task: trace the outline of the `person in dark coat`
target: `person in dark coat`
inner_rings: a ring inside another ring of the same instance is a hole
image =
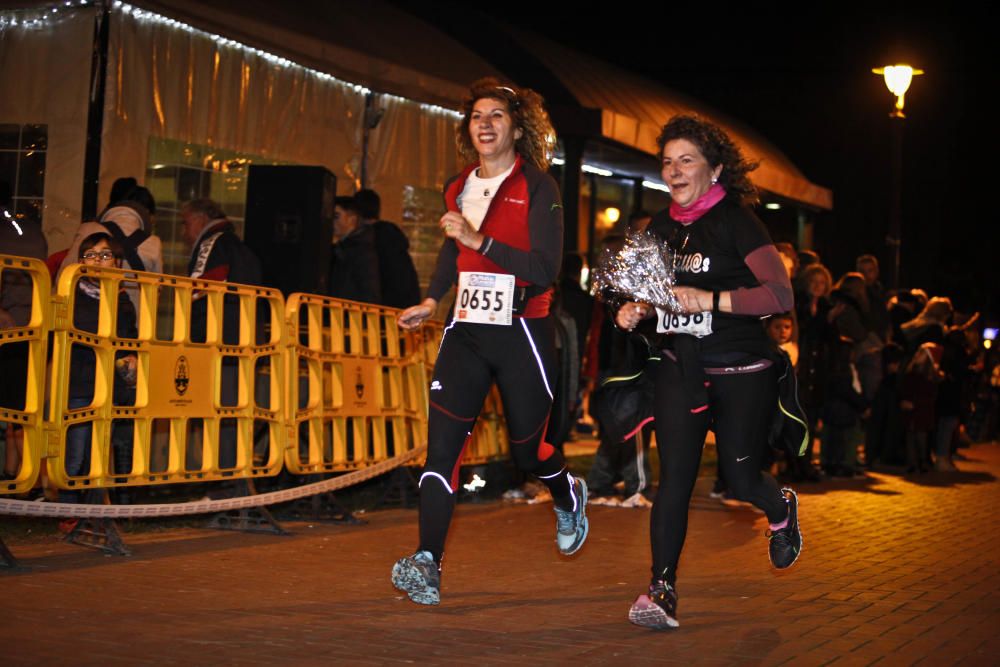
[[[342,196],[335,199],[334,242],[328,281],[328,295],[335,298],[375,304],[380,304],[382,299],[379,258],[376,249],[375,231],[372,226],[363,224],[358,203],[354,197]]]
[[[824,423],[822,455],[824,470],[828,475],[836,477],[853,477],[856,473],[853,467],[845,462],[849,459],[854,461],[854,456],[849,456],[848,449],[852,434],[867,406],[863,394],[859,375],[855,364],[856,346],[849,338],[843,337],[835,343],[831,352],[831,361],[829,378],[826,391],[826,398],[822,411],[822,418]]]
[[[219,204],[209,199],[195,199],[181,206],[183,238],[193,247],[188,269],[190,278],[254,285],[259,285],[262,277],[260,261],[243,242]],[[238,404],[238,358],[226,355],[222,360],[220,379],[220,403],[227,408]],[[240,305],[237,295],[226,294],[223,301],[222,342],[227,345],[240,345]],[[227,420],[220,426],[218,466],[222,469],[236,467],[236,426]],[[198,343],[208,341],[208,299],[195,296],[191,306],[191,341]]]
[[[802,289],[796,296],[795,302],[799,331],[799,357],[796,371],[799,382],[799,398],[806,415],[810,434],[818,434],[820,430],[820,412],[825,400],[825,392],[829,374],[830,348],[838,339],[833,321],[845,306],[834,306],[830,299],[833,281],[829,270],[820,263],[812,263],[800,272],[799,279]],[[812,465],[813,443],[811,438],[805,455],[796,459],[794,463],[801,478],[816,482],[820,476]]]
[[[381,211],[380,197],[374,190],[362,189],[355,194],[354,198],[357,205],[362,224],[370,226],[374,232],[374,242],[378,260],[379,280],[381,292],[380,304],[395,308],[406,308],[420,300],[420,287],[418,275],[409,251],[409,241],[405,233],[395,224],[389,221],[380,219]]]
[[[866,425],[865,446],[865,461],[867,469],[873,469],[876,462],[887,464],[902,464],[904,460],[903,447],[904,435],[899,395],[901,380],[900,370],[904,357],[903,347],[895,343],[888,343],[882,352],[883,370],[882,379],[873,399],[871,407],[871,413]]]

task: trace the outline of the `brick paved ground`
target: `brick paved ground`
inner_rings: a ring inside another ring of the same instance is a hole
[[[625,617],[629,605],[648,577],[647,511],[593,506],[591,540],[575,560],[561,558],[554,549],[551,506],[461,505],[449,544],[441,607],[418,607],[400,597],[387,581],[391,562],[415,546],[416,512],[397,510],[369,513],[367,527],[291,524],[292,537],[222,533],[189,529],[127,535],[134,557],[108,557],[48,538],[7,542],[28,570],[0,575],[0,650],[5,665],[385,664],[415,662],[438,664],[609,664],[697,663],[708,664],[996,664],[1000,659],[1000,520],[996,517],[1000,450],[995,444],[973,447],[961,473],[906,479],[885,475],[799,488],[806,549],[793,570],[777,574],[767,566],[764,518],[748,510],[723,508],[706,498],[708,480],[700,480],[680,575],[680,630],[657,633],[629,625]]]

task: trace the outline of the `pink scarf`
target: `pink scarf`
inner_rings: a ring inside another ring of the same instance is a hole
[[[687,207],[682,207],[675,202],[671,202],[669,210],[670,217],[684,225],[688,225],[700,218],[725,197],[726,192],[722,186],[716,183],[711,186],[708,191]]]

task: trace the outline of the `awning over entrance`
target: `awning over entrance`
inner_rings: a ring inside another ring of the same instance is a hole
[[[748,128],[699,102],[652,81],[531,34],[511,29],[514,38],[528,51],[545,65],[573,95],[583,108],[596,110],[590,118],[601,125],[591,129],[602,137],[653,155],[657,154],[656,138],[663,123],[674,114],[694,112],[719,124],[735,139],[750,159],[760,160],[760,167],[750,175],[758,187],[808,206],[829,210],[833,205],[832,191],[810,182],[784,154],[766,140]]]

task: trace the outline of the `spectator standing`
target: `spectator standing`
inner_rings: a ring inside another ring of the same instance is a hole
[[[872,402],[870,415],[866,423],[865,436],[865,464],[868,469],[874,469],[876,461],[887,464],[897,464],[903,462],[904,431],[900,403],[901,366],[904,360],[904,352],[902,347],[895,343],[889,342],[882,351],[883,375]]]
[[[869,300],[864,276],[856,272],[848,272],[838,281],[832,294],[833,301],[843,305],[834,319],[838,335],[850,339],[855,346],[854,363],[859,365],[859,375],[861,379],[863,396],[869,400],[873,397],[881,369],[880,352],[884,343],[883,338],[877,333],[872,314],[872,306]],[[874,362],[879,370],[870,372],[866,376],[860,373],[861,368],[869,369]]]
[[[938,360],[941,354],[941,346],[928,342],[921,345],[910,359],[904,375],[900,394],[906,437],[907,473],[926,471],[927,450],[931,435],[936,424],[935,403],[937,398],[938,386],[943,376],[938,365]]]
[[[188,201],[181,207],[183,239],[193,247],[187,271],[191,278],[257,285],[261,283],[261,268],[259,260],[237,235],[235,228],[219,205],[212,200],[203,198]],[[220,404],[224,407],[234,407],[238,401],[238,357],[226,356],[222,359],[220,385]],[[223,302],[222,343],[226,345],[238,345],[240,341],[239,320],[239,298],[235,295],[226,295]],[[236,466],[236,426],[225,419],[220,427],[218,467],[225,469]],[[191,342],[207,341],[207,299],[196,295],[191,306]]]
[[[943,344],[948,324],[952,317],[954,310],[950,300],[946,297],[933,297],[927,301],[917,316],[901,325],[900,329],[908,351],[914,351],[926,342]]]
[[[791,312],[787,312],[774,315],[767,320],[766,329],[768,336],[777,346],[788,354],[793,366],[798,366],[799,350],[797,340],[797,332],[795,328],[795,319]]]
[[[830,349],[838,339],[833,321],[845,306],[834,306],[830,299],[833,281],[829,270],[819,262],[806,266],[800,273],[801,288],[795,300],[799,330],[799,359],[796,369],[799,382],[799,398],[807,417],[810,439],[805,456],[798,457],[799,473],[806,480],[817,481],[819,476],[812,464],[813,457],[814,437],[822,431],[820,412],[825,401],[826,387],[829,380]]]
[[[81,240],[92,234],[102,232],[110,234],[121,245],[123,256],[122,267],[130,270],[162,273],[162,241],[152,233],[156,210],[155,200],[149,190],[141,186],[135,185],[121,196],[124,186],[112,191],[112,197],[122,196],[121,200],[112,198],[97,222],[85,222],[81,224],[71,245],[61,263],[60,271],[70,264],[79,262],[79,248]],[[138,290],[129,295],[138,309]]]
[[[363,224],[358,203],[354,197],[342,196],[335,199],[334,235],[328,283],[329,297],[376,304],[381,303],[380,263],[376,250],[375,231],[371,225]]]
[[[381,220],[381,201],[379,196],[374,190],[361,189],[354,196],[362,224],[370,226],[374,232],[374,241],[378,263],[379,283],[381,291],[379,304],[395,308],[405,308],[419,301],[420,297],[419,279],[409,249],[409,240],[403,231],[395,224],[386,220]]]
[[[856,258],[856,271],[863,276],[868,307],[866,328],[875,335],[883,345],[890,339],[891,328],[885,291],[879,280],[879,264],[875,255],[865,254]],[[864,351],[858,357],[858,368],[866,399],[871,401],[880,383],[882,370],[881,346],[877,348]]]
[[[574,322],[576,326],[577,345],[578,355],[581,362],[585,351],[587,334],[590,328],[591,319],[594,306],[594,298],[582,286],[581,279],[584,262],[582,256],[577,253],[568,253],[564,255],[556,293],[556,307],[568,315]]]
[[[823,424],[822,457],[824,471],[831,477],[854,477],[858,472],[847,461],[854,462],[855,456],[848,446],[854,443],[852,438],[866,406],[859,375],[855,363],[857,348],[852,340],[846,337],[841,339],[832,347],[830,371],[822,413]]]
[[[974,375],[972,369],[975,359],[966,347],[966,336],[964,328],[954,327],[945,334],[940,369],[942,373],[935,406],[937,418],[934,443],[934,468],[939,471],[955,471],[956,468],[952,461],[952,442],[962,417],[967,411],[965,407],[970,401],[969,390],[974,384]]]

